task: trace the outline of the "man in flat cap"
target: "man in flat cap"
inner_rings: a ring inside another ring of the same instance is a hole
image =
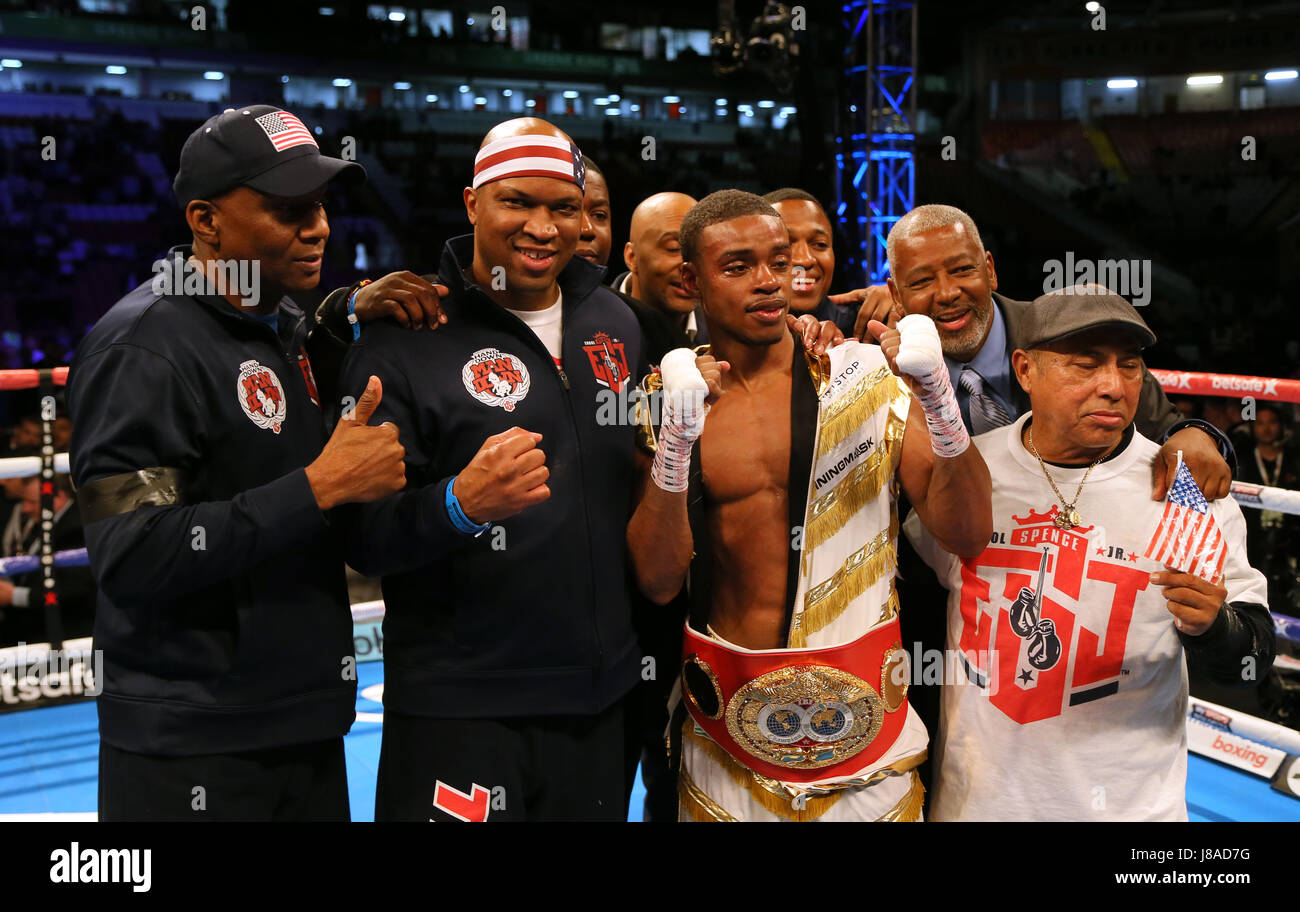
[[[334,313],[334,333],[316,324],[285,296],[317,286],[329,231],[323,197],[331,181],[364,178],[361,166],[321,155],[311,131],[292,113],[264,105],[228,109],[196,129],[182,150],[174,189],[193,239],[157,265],[155,277],[116,303],[79,345],[67,383],[73,430],[71,458],[93,574],[99,589],[93,643],[103,654],[103,690],[97,702],[100,725],[99,810],[100,820],[346,820],[350,817],[342,741],[356,713],[351,624],[341,549],[327,512],[342,503],[372,500],[402,487],[403,453],[395,426],[365,426],[383,391],[372,376],[353,415],[327,431],[318,394],[334,387],[328,366],[349,333],[344,312]],[[388,312],[354,300],[359,320]]]
[[[1185,820],[1187,659],[1223,685],[1249,685],[1270,668],[1275,648],[1264,577],[1246,563],[1245,526],[1240,507],[1230,497],[1207,503],[1184,463],[1177,464],[1166,501],[1150,499],[1152,466],[1161,448],[1134,428],[1144,376],[1142,353],[1156,338],[1129,302],[1104,288],[1089,284],[1036,299],[1019,346],[1010,355],[1015,377],[1032,408],[1013,423],[974,438],[992,475],[994,534],[981,555],[961,560],[946,552],[914,518],[904,526],[915,546],[949,590],[948,636],[955,675],[943,689],[932,820]]]

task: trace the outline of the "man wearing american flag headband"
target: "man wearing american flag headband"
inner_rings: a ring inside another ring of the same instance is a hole
[[[1011,361],[1033,409],[1016,422],[974,438],[992,475],[994,534],[983,554],[962,560],[948,553],[915,520],[904,525],[909,537],[949,590],[948,640],[956,654],[946,667],[937,743],[934,820],[1185,820],[1187,662],[1224,685],[1249,686],[1269,671],[1275,648],[1264,577],[1247,563],[1242,509],[1229,497],[1208,504],[1181,461],[1166,500],[1152,500],[1150,485],[1158,445],[1136,431],[1133,422],[1142,382],[1142,352],[1156,337],[1127,300],[1093,284],[1042,296],[1034,303],[1032,331]]]

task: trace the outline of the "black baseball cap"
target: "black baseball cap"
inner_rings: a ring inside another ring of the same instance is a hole
[[[195,199],[210,199],[243,185],[275,196],[292,197],[311,192],[338,176],[359,183],[367,176],[360,164],[322,155],[310,129],[293,114],[270,105],[252,105],[238,108],[229,108],[209,119],[189,136],[181,151],[179,167],[172,187],[182,209]]]
[[[1027,350],[1041,347],[1069,336],[1104,326],[1127,332],[1140,342],[1142,348],[1148,348],[1156,342],[1156,337],[1131,303],[1103,285],[1079,285],[1042,295],[1030,307],[1020,348]]]

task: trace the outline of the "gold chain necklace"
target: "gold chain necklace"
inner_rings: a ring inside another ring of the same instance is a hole
[[[1033,442],[1032,425],[1028,430],[1028,445],[1030,450],[1037,459],[1045,475],[1063,508],[1054,519],[1054,524],[1059,528],[1068,530],[1081,524],[1081,517],[1075,506],[1080,498],[1083,486],[1092,470],[1101,462],[1111,450],[1107,451],[1089,466],[1080,482],[1073,501],[1067,504],[1049,471],[1046,464],[1035,448]]]

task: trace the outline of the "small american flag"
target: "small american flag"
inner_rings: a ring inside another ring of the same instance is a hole
[[[1226,543],[1205,499],[1186,465],[1180,455],[1174,481],[1168,493],[1162,517],[1143,555],[1212,582],[1219,577],[1227,552]]]
[[[266,134],[277,151],[301,145],[318,146],[307,127],[293,114],[283,111],[277,111],[257,117],[256,121]]]

